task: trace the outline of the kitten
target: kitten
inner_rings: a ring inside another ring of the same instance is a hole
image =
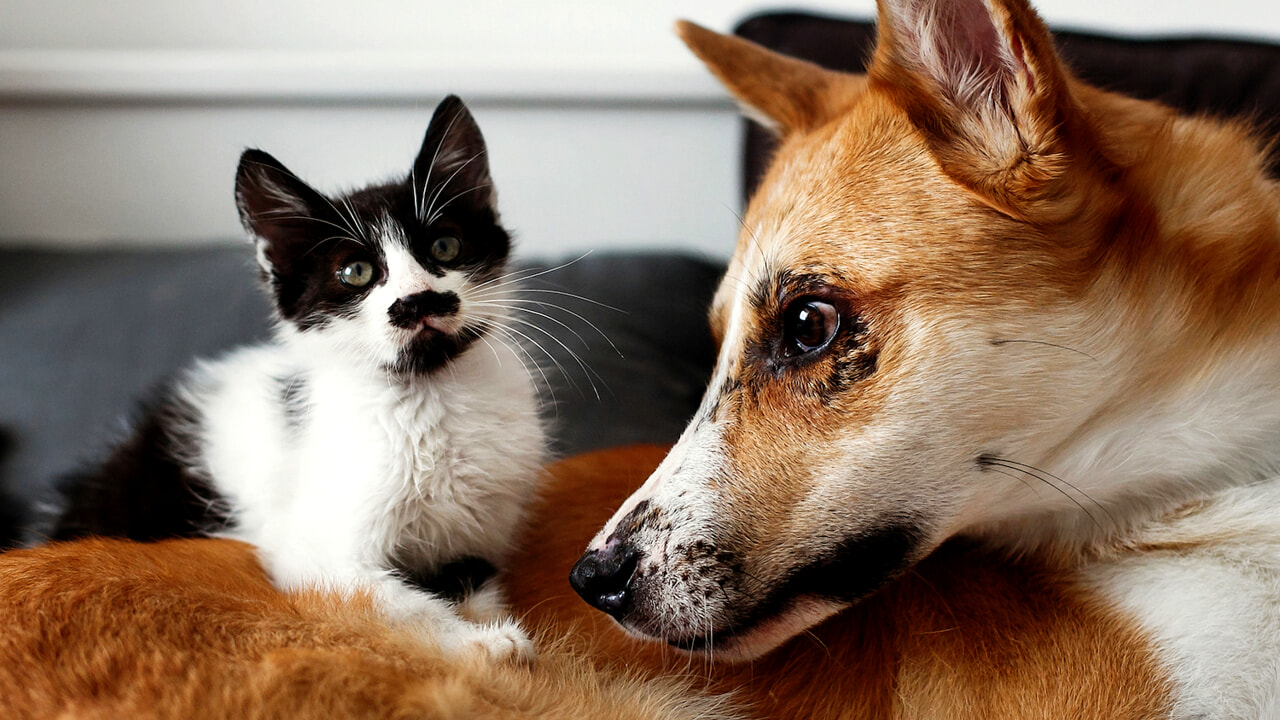
[[[505,330],[513,285],[505,271],[511,240],[499,223],[482,134],[464,104],[452,95],[438,106],[408,177],[330,199],[310,187],[267,153],[250,149],[242,154],[236,178],[236,200],[279,317],[274,341],[201,363],[150,404],[132,436],[97,470],[63,482],[59,512],[46,533],[55,539],[94,534],[140,539],[210,534],[253,543],[274,580],[281,588],[369,586],[392,619],[430,619],[443,646],[458,649],[478,644],[494,655],[529,654],[532,646],[513,620],[477,624],[462,620],[448,600],[422,587],[479,585],[503,559],[540,472],[545,444],[535,389]],[[500,607],[495,583],[487,583],[467,604],[491,615]]]

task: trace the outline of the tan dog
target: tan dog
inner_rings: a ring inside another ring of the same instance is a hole
[[[834,73],[686,24],[683,38],[751,112],[778,130],[780,149],[745,215],[743,234],[711,314],[721,353],[702,406],[669,457],[603,527],[573,572],[575,589],[633,633],[725,659],[755,659],[883,587],[954,537],[1049,564],[1059,581],[1141,630],[1170,685],[1173,717],[1280,717],[1280,189],[1265,175],[1259,141],[1245,125],[1177,116],[1167,108],[1102,92],[1072,79],[1038,16],[1021,0],[880,0],[879,41],[867,76]],[[1065,667],[1061,682],[1074,683],[1079,669]]]

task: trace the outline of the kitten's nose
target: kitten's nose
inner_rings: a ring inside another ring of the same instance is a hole
[[[388,313],[391,324],[397,327],[409,329],[416,328],[425,318],[453,315],[459,311],[460,303],[457,293],[447,292],[423,291],[397,300],[390,306]]]
[[[609,541],[604,548],[586,552],[572,568],[569,580],[574,589],[587,603],[616,618],[621,618],[627,609],[630,601],[629,585],[638,563],[639,553],[630,545],[615,538]]]

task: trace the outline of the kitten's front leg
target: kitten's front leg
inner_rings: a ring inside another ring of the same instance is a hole
[[[529,661],[535,657],[535,649],[531,640],[514,619],[504,618],[482,623],[472,622],[461,617],[449,602],[430,593],[407,586],[400,579],[388,574],[378,578],[375,587],[375,596],[382,604],[385,612],[394,621],[410,625],[418,625],[441,649],[450,654],[462,654],[478,647],[495,660],[515,659]]]

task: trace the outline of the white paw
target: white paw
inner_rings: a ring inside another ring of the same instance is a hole
[[[438,638],[442,647],[448,652],[467,654],[480,650],[489,660],[497,661],[530,662],[536,657],[534,646],[530,638],[514,620],[505,620],[497,622],[478,624],[464,622],[442,633]]]
[[[461,601],[455,605],[456,612],[465,619],[478,623],[496,622],[510,616],[497,583],[491,582],[470,593]]]

